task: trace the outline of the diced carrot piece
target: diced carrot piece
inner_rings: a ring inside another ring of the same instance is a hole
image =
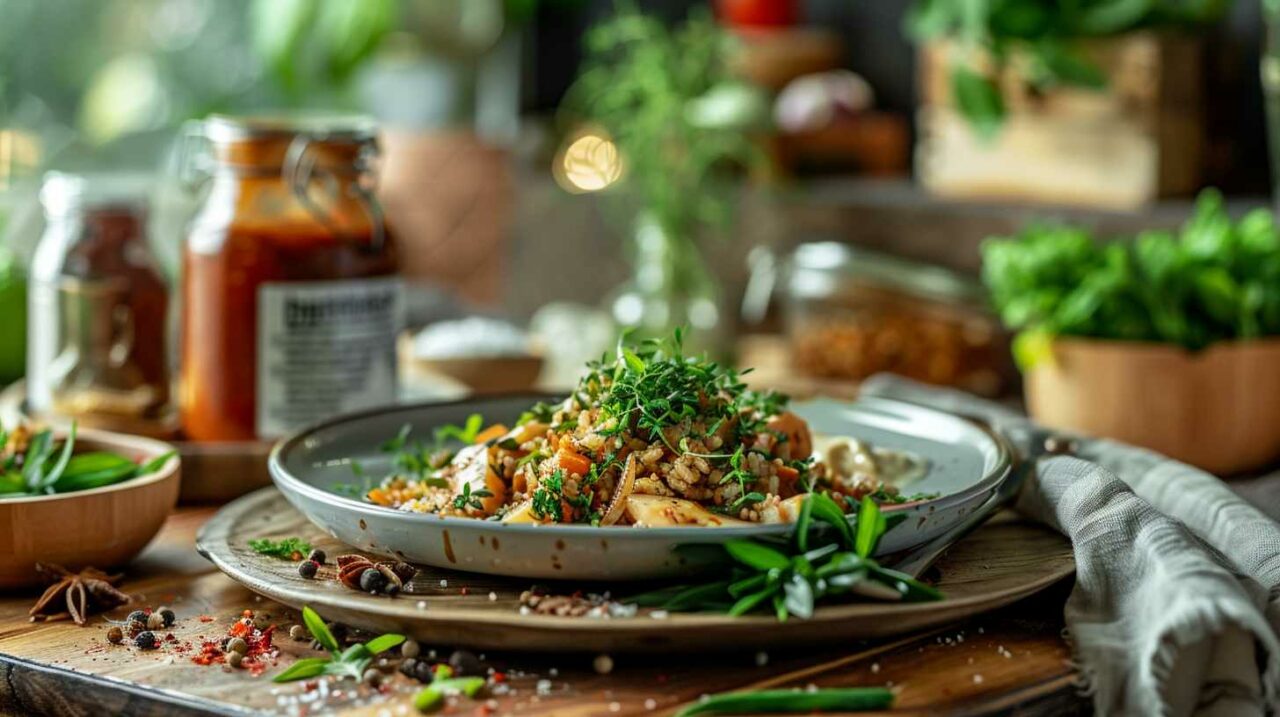
[[[781,465],[777,467],[777,473],[780,479],[787,481],[795,481],[799,476],[799,471],[793,467],[785,465]]]
[[[585,457],[568,448],[561,448],[557,454],[559,466],[567,472],[585,476],[589,472],[592,462]]]
[[[475,444],[481,444],[493,439],[499,438],[507,433],[509,429],[504,424],[495,424],[480,432],[476,437],[474,441]]]
[[[385,492],[380,488],[373,488],[368,493],[366,497],[372,503],[385,506],[390,505],[390,501]]]

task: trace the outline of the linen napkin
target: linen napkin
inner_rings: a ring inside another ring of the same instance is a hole
[[[1108,440],[1075,437],[1073,455],[1041,458],[1021,491],[1016,509],[1062,532],[1071,540],[1077,566],[1076,583],[1064,610],[1074,652],[1099,715],[1262,715],[1280,709],[1280,526],[1240,498],[1215,477],[1152,452]],[[983,419],[1008,438],[1021,455],[1039,455],[1046,432],[1015,411],[958,391],[925,386],[896,376],[878,375],[864,382],[861,393],[897,399]]]

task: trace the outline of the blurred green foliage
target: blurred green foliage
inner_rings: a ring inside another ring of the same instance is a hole
[[[1073,226],[1032,225],[1014,237],[989,239],[982,245],[983,278],[1005,325],[1022,332],[1015,349],[1021,364],[1035,363],[1047,338],[1057,335],[1175,344],[1195,351],[1216,342],[1280,335],[1280,235],[1271,212],[1258,209],[1233,222],[1218,191],[1206,190],[1199,197],[1194,213],[1179,231],[1148,231],[1132,240],[1101,242],[1087,230]]]
[[[744,84],[731,73],[729,65],[736,44],[703,8],[695,9],[683,23],[669,27],[657,18],[623,4],[615,16],[590,30],[585,39],[584,68],[561,107],[574,125],[601,125],[618,147],[624,163],[622,186],[666,232],[690,235],[701,225],[720,225],[728,220],[729,206],[717,188],[726,178],[739,175],[743,168],[763,159],[751,136],[768,118],[768,104],[757,89]]]
[[[1099,69],[1073,51],[1072,41],[1082,38],[1106,36],[1151,27],[1173,27],[1190,28],[1219,20],[1232,0],[915,0],[907,17],[907,33],[920,42],[942,38],[954,40],[958,45],[951,69],[952,91],[957,107],[980,135],[991,137],[999,130],[1004,118],[1004,104],[993,74],[985,69],[989,65],[997,70],[1005,66],[1014,52],[1024,60],[1019,65],[1024,81],[1041,92],[1060,85],[1101,89],[1106,81]]]

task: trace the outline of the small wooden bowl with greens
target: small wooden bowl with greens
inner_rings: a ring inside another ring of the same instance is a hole
[[[0,536],[0,589],[20,588],[43,582],[34,569],[37,562],[58,564],[73,570],[88,566],[108,568],[128,562],[153,538],[176,503],[180,481],[179,458],[171,445],[152,439],[92,430],[33,429],[15,426],[0,429],[0,524],[8,527]]]

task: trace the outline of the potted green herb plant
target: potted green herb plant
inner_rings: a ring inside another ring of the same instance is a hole
[[[707,263],[700,242],[727,226],[732,208],[730,191],[745,169],[761,158],[752,134],[767,117],[767,104],[758,90],[733,77],[729,66],[735,42],[707,13],[694,11],[685,22],[673,27],[626,6],[614,17],[591,30],[585,38],[586,66],[561,107],[573,126],[602,134],[616,150],[617,185],[611,191],[634,221],[633,279],[618,290],[610,302],[615,319],[623,326],[637,327],[643,335],[662,336],[680,324],[690,327],[693,344],[715,349],[721,317],[719,282]]]
[[[935,192],[959,196],[1018,198],[1118,207],[1134,206],[1161,195],[1188,193],[1199,187],[1204,126],[1202,88],[1203,48],[1196,31],[1219,19],[1230,0],[1081,0],[1073,3],[1056,0],[915,0],[907,24],[908,33],[921,47],[919,134],[916,161],[921,182]]]
[[[1027,403],[1031,415],[1045,425],[1114,438],[1147,447],[1220,474],[1259,467],[1280,457],[1280,255],[1280,233],[1270,212],[1258,209],[1233,222],[1219,193],[1206,191],[1180,231],[1146,231],[1135,238],[1103,242],[1084,229],[1066,226],[1033,225],[1014,237],[989,239],[983,246],[983,277],[1004,322],[1019,333],[1014,341],[1015,355],[1024,373]]]

